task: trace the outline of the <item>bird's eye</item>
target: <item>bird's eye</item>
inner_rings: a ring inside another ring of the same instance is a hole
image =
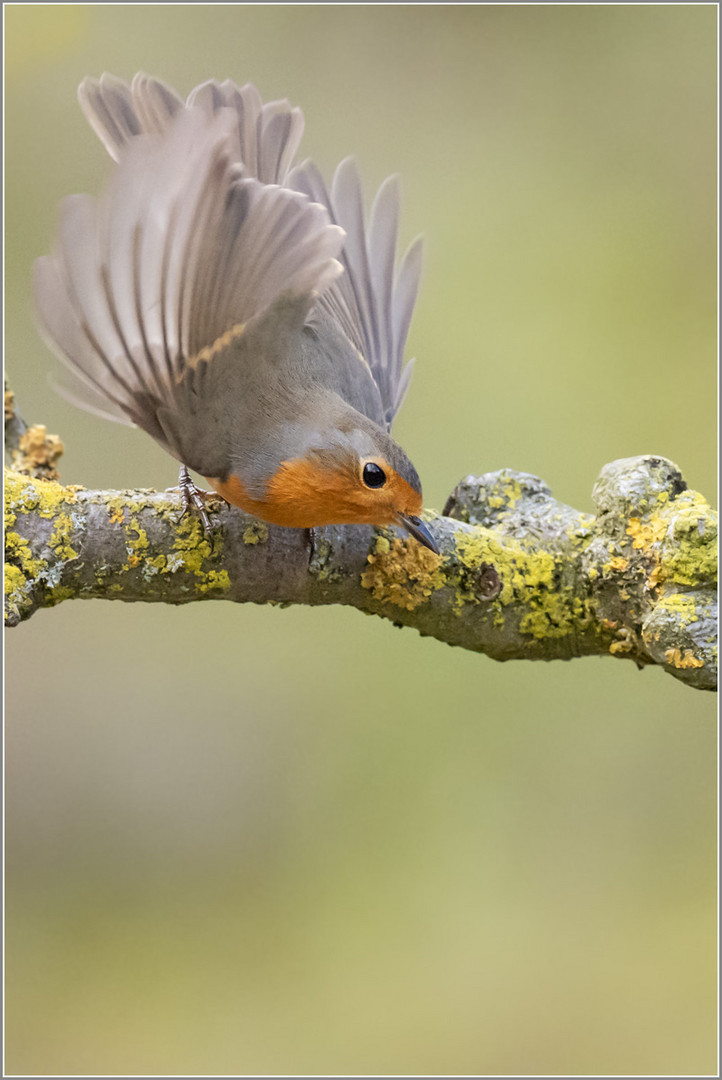
[[[382,487],[386,481],[386,475],[383,469],[374,462],[367,462],[364,466],[362,475],[364,483],[370,488],[376,489]]]

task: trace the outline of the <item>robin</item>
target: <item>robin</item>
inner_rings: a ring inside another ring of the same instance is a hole
[[[309,528],[331,524],[400,525],[431,551],[439,550],[421,514],[423,493],[416,470],[388,430],[410,383],[411,363],[401,364],[418,285],[422,249],[417,239],[395,273],[400,191],[394,177],[382,183],[366,221],[357,169],[349,158],[336,169],[330,191],[313,163],[292,164],[303,130],[303,115],[285,100],[263,104],[256,87],[209,81],[196,88],[185,102],[162,82],[139,72],[130,84],[109,75],[82,81],[78,94],[83,112],[117,164],[101,198],[78,195],[63,200],[56,252],[35,262],[35,296],[42,330],[73,376],[72,399],[82,407],[143,428],[181,464],[181,489],[209,523],[187,469],[193,468],[228,502],[275,525]]]

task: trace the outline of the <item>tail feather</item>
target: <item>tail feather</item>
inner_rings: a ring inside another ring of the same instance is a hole
[[[390,398],[393,384],[398,383],[398,374],[395,369],[396,358],[393,354],[393,331],[392,320],[396,247],[400,214],[400,195],[398,179],[390,176],[379,188],[372,205],[367,233],[369,279],[373,284],[377,300],[376,307],[378,324],[379,348],[385,355],[384,365],[387,384],[384,388],[384,398]]]
[[[405,396],[411,373],[409,365],[403,366],[403,354],[418,286],[421,267],[421,243],[417,240],[408,251],[394,277],[400,203],[398,184],[393,176],[382,184],[372,206],[368,224],[365,219],[361,186],[357,169],[352,159],[347,159],[336,169],[330,194],[318,169],[309,161],[292,170],[288,183],[329,208],[331,217],[347,234],[340,260],[345,271],[318,302],[333,318],[366,360],[380,391],[389,428]]]

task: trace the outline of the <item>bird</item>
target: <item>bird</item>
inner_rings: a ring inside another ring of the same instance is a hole
[[[329,188],[313,161],[294,162],[304,128],[303,113],[286,100],[264,102],[256,86],[209,79],[185,99],[161,80],[140,72],[129,82],[109,74],[85,78],[77,91],[81,109],[113,160],[111,176],[100,196],[72,195],[62,201],[55,249],[34,265],[34,296],[40,332],[68,370],[70,381],[57,387],[80,407],[143,429],[178,462],[185,506],[195,505],[208,527],[200,489],[189,479],[191,468],[228,502],[270,524],[301,529],[350,524],[399,526],[436,555],[440,550],[422,514],[422,490],[418,473],[389,430],[408,388],[413,363],[403,356],[421,272],[421,240],[415,240],[397,267],[400,194],[396,176],[382,183],[366,215],[358,166],[348,157],[336,169]]]

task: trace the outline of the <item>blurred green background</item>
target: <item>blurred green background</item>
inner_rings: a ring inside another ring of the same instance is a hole
[[[695,1074],[715,1071],[716,1024],[715,700],[653,671],[609,659],[500,665],[344,609],[270,610],[213,603],[174,609],[93,602],[45,611],[7,636],[7,1071],[18,1073],[222,1073]],[[45,379],[55,364],[34,329],[30,292],[31,262],[53,244],[58,201],[69,193],[99,190],[110,164],[75,103],[76,86],[85,74],[152,72],[185,92],[210,76],[255,82],[266,99],[288,96],[306,112],[304,149],[327,173],[349,152],[359,157],[369,189],[393,171],[404,179],[404,241],[425,233],[425,276],[409,343],[418,371],[396,430],[423,477],[427,505],[440,507],[463,474],[512,467],[542,475],[561,499],[586,511],[598,469],[615,458],[651,452],[676,460],[690,485],[711,497],[715,488],[716,6],[39,6],[6,7],[7,368],[24,415],[64,437],[63,480],[97,487],[170,486],[176,467],[145,435],[82,414],[53,394]]]

